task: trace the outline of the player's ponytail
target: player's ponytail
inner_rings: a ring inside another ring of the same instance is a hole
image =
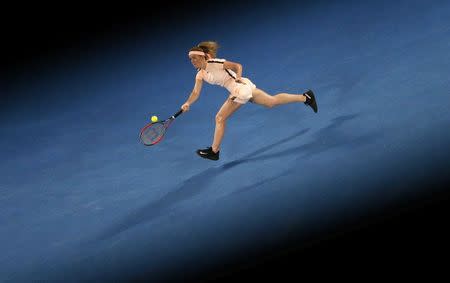
[[[219,48],[220,47],[218,43],[214,41],[202,41],[204,42],[200,42],[197,46],[202,49],[205,53],[209,54],[212,58],[215,58],[217,55],[217,51]]]

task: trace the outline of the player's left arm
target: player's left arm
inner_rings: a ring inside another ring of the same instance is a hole
[[[243,67],[242,66],[240,63],[230,61],[226,61],[223,63],[223,67],[226,69],[229,69],[233,70],[236,74],[236,81],[240,81],[240,80],[242,76]]]

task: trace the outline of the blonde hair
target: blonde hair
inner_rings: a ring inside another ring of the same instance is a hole
[[[217,51],[219,48],[220,47],[218,43],[214,41],[202,41],[204,42],[200,42],[197,46],[191,48],[190,51],[202,51],[210,55],[212,57],[210,58],[215,58],[217,55]]]

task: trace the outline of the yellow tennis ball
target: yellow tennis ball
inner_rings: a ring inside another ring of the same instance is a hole
[[[158,117],[156,116],[152,116],[151,119],[152,122],[157,122],[158,121]]]

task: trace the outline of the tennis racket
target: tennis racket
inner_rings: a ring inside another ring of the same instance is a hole
[[[160,142],[163,138],[167,130],[171,124],[183,111],[181,108],[177,113],[164,120],[149,123],[142,128],[139,136],[142,143],[146,146],[150,146],[155,145]]]

